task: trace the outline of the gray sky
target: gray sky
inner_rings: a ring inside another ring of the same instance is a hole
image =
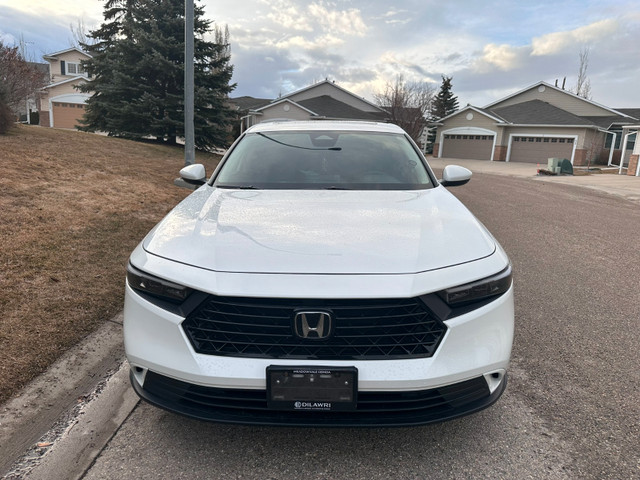
[[[579,51],[587,46],[590,50],[588,72],[594,101],[612,107],[640,107],[640,2],[620,0],[519,1],[495,0],[402,0],[393,2],[376,0],[295,1],[291,0],[202,0],[206,17],[221,25],[229,25],[236,89],[231,96],[247,95],[272,98],[328,78],[369,100],[397,75],[402,74],[407,80],[432,82],[439,87],[442,73],[453,77],[453,90],[462,106],[468,103],[482,106],[542,80],[552,83],[566,76],[568,89],[575,86],[579,65]],[[23,38],[29,54],[40,61],[42,54],[69,48],[72,37],[70,25],[82,20],[88,28],[97,27],[102,20],[103,0],[31,0],[27,2],[0,0],[0,38],[6,44],[13,44]]]

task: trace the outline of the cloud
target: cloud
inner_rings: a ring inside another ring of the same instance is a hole
[[[19,42],[18,41],[12,34],[6,33],[5,33],[0,30],[0,43],[4,44],[6,46],[17,46]]]
[[[614,19],[606,19],[569,31],[556,32],[533,38],[532,43],[532,55],[551,55],[559,53],[575,46],[592,43],[605,40],[613,35],[620,29],[620,25],[618,21]]]
[[[304,17],[303,12],[298,9],[297,5],[288,0],[282,0],[269,3],[271,10],[267,15],[267,18],[281,27],[296,31],[304,31],[311,32],[313,29],[308,20]]]
[[[328,47],[334,47],[344,43],[344,39],[331,35],[324,35],[311,39],[306,38],[298,35],[299,36],[287,37],[273,43],[277,48],[284,49],[296,49],[294,48],[302,49],[306,51],[318,50],[322,50]]]
[[[508,71],[521,68],[525,63],[530,51],[530,47],[515,47],[505,44],[498,45],[491,43],[485,45],[482,51],[482,56],[474,62],[472,69],[479,73],[484,73],[497,70]]]
[[[362,18],[360,10],[355,8],[351,8],[346,10],[330,10],[322,3],[313,3],[308,6],[308,11],[313,18],[326,31],[335,35],[345,35],[361,37],[365,35],[368,29]]]

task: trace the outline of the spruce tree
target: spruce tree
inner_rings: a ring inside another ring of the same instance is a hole
[[[107,131],[110,135],[139,139],[151,137],[169,143],[176,143],[176,137],[184,136],[184,4],[182,0],[108,0],[105,4],[105,22],[88,36],[96,43],[84,46],[94,57],[86,63],[86,69],[93,79],[80,89],[93,94],[88,101],[82,129],[89,131]],[[228,145],[228,128],[234,115],[223,103],[235,85],[230,84],[233,69],[229,62],[228,34],[214,28],[214,41],[206,41],[203,36],[212,30],[210,21],[203,19],[203,8],[196,6],[194,12],[195,53],[194,57],[195,103],[194,127],[196,147],[204,149]]]
[[[439,91],[433,103],[433,107],[431,111],[432,119],[440,119],[458,110],[458,103],[457,96],[454,96],[452,90],[452,77],[447,77],[442,74],[442,83]]]

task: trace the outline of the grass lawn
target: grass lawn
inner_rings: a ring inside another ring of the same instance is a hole
[[[141,143],[79,132],[21,125],[0,137],[0,403],[4,402],[21,387],[43,371],[65,351],[122,309],[125,272],[128,256],[145,234],[176,204],[190,192],[172,185],[184,163],[182,148]],[[198,153],[195,161],[206,164],[208,175],[219,161],[219,156]]]

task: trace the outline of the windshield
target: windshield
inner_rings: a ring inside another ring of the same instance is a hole
[[[298,189],[408,190],[429,188],[433,186],[426,167],[408,139],[402,134],[344,131],[290,131],[286,132],[261,132],[247,134],[235,147],[223,164],[215,180],[215,186],[223,188]]]

